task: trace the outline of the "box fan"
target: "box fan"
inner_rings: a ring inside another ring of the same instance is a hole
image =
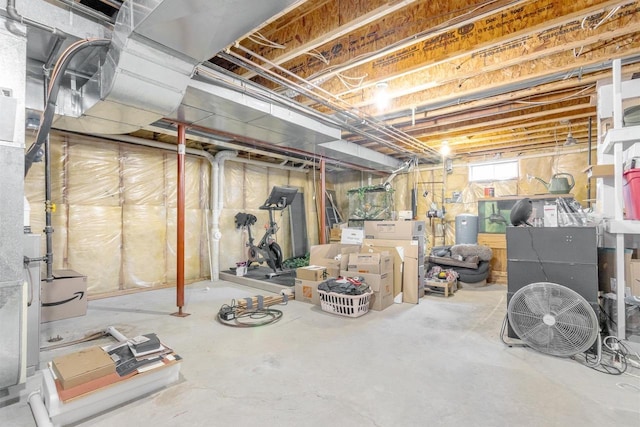
[[[555,283],[547,282],[536,282],[523,287],[514,294],[509,302],[507,312],[509,323],[520,340],[529,347],[546,354],[562,357],[569,357],[587,351],[598,339],[598,353],[601,347],[600,343],[599,322],[596,314],[592,307],[581,295],[569,288]]]

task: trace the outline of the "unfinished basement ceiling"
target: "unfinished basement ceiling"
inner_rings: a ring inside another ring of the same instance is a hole
[[[283,99],[298,103],[325,121],[342,129],[342,140],[403,162],[412,155],[429,162],[439,162],[438,151],[445,140],[455,156],[490,156],[507,151],[525,152],[529,150],[564,146],[569,131],[580,146],[587,147],[590,117],[595,135],[595,105],[596,81],[610,77],[610,60],[623,57],[623,74],[640,73],[640,1],[616,1],[498,0],[490,1],[452,0],[445,2],[413,0],[311,0],[300,1],[217,54],[196,70],[196,77],[214,73],[232,73],[235,77]],[[267,137],[238,135],[203,123],[198,132],[238,143],[240,147],[268,149],[304,158],[321,154],[304,144],[275,144]],[[119,0],[84,0],[77,2],[112,19],[122,4]],[[133,134],[147,137],[163,134],[162,122]],[[382,109],[376,105],[377,94],[384,89],[389,103]],[[178,120],[175,114],[167,120]]]

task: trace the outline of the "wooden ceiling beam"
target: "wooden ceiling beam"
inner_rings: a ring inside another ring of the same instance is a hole
[[[477,100],[461,98],[451,102],[449,106],[416,113],[414,119],[418,120],[422,118],[453,115],[465,110],[475,110],[508,103],[535,102],[541,94],[562,94],[570,96],[579,92],[591,85],[595,85],[597,81],[610,77],[612,73],[608,70],[587,74],[582,76],[576,75],[566,79],[500,95],[478,99]],[[401,127],[405,126],[412,122],[412,115],[403,115],[403,116],[391,119],[380,118],[386,124]],[[623,67],[623,75],[630,75],[640,71],[640,63],[635,63]]]
[[[427,128],[453,126],[459,124],[479,122],[485,123],[492,117],[498,117],[519,116],[535,110],[546,111],[556,110],[564,105],[575,104],[589,105],[591,97],[588,95],[565,100],[560,100],[543,104],[511,104],[500,106],[487,108],[486,110],[466,111],[456,115],[446,116],[441,116],[419,120],[409,128],[411,130],[420,131]]]
[[[484,117],[452,123],[445,121],[430,121],[426,123],[415,123],[417,125],[401,129],[416,138],[424,138],[433,135],[439,137],[443,134],[450,136],[457,134],[464,135],[470,131],[476,132],[491,131],[497,132],[503,126],[508,125],[508,129],[514,128],[512,123],[516,123],[526,124],[542,117],[549,119],[566,115],[577,110],[595,111],[595,107],[580,100],[568,100],[556,105],[538,106],[525,110],[512,112],[508,114],[492,115],[488,117]],[[346,136],[349,141],[357,141],[358,137],[353,138]]]
[[[451,25],[463,25],[514,4],[526,3],[531,0],[498,0],[490,2],[479,0],[452,0],[445,2],[419,1],[395,2],[391,5],[384,6],[382,1],[366,2],[336,0],[336,5],[328,5],[326,9],[311,16],[306,16],[304,21],[295,20],[283,31],[268,38],[274,41],[281,40],[292,49],[296,48],[298,55],[283,61],[277,54],[264,51],[265,57],[302,77],[309,78],[328,69],[348,63],[352,66],[357,66],[362,60],[367,61],[382,49],[387,49],[391,52],[400,49],[434,33],[443,31]],[[377,20],[370,20],[370,15],[360,19],[356,12],[363,9],[360,3],[366,4],[370,14],[379,16]],[[321,53],[325,60],[306,54],[313,49]],[[258,77],[256,81],[267,86],[274,87],[272,83]],[[251,50],[260,53],[257,49],[247,46]],[[302,38],[300,34],[305,34],[306,40]],[[339,5],[344,4],[344,11]]]
[[[610,27],[604,26],[603,31],[585,38],[575,34],[574,40],[558,35],[553,42],[548,42],[546,47],[529,45],[511,45],[503,51],[491,53],[490,61],[477,55],[469,55],[457,66],[452,63],[440,63],[410,74],[405,75],[401,82],[391,83],[386,90],[391,100],[389,112],[409,107],[401,99],[431,88],[454,84],[463,87],[468,81],[489,73],[503,73],[508,79],[511,69],[522,75],[521,69],[535,69],[536,63],[542,63],[562,61],[566,70],[599,62],[599,51],[606,50],[607,45],[625,45],[625,36],[631,39],[639,37],[637,32],[629,34],[630,28],[640,29],[640,5],[637,12],[624,20],[635,24],[618,28],[614,24]],[[379,114],[375,104],[377,88],[366,88],[356,93],[351,93],[341,98],[346,102],[371,114]],[[596,57],[595,61],[588,61],[592,57]],[[580,34],[585,32],[576,30]]]
[[[495,71],[478,74],[463,81],[457,82],[452,82],[419,92],[393,99],[388,113],[400,111],[408,113],[411,106],[419,106],[462,99],[470,99],[477,98],[478,94],[489,88],[494,89],[502,87],[508,90],[516,84],[524,84],[528,81],[538,80],[556,74],[567,73],[567,77],[581,74],[586,67],[609,61],[615,58],[622,58],[640,53],[640,33],[635,35],[616,44],[604,45],[600,48],[593,46],[591,52],[575,57],[572,51],[558,53],[544,59],[528,63],[526,67],[519,64]],[[360,108],[363,112],[374,115],[380,114],[373,108]]]
[[[276,28],[267,28],[260,30],[260,34],[275,44],[283,45],[282,49],[261,45],[248,38],[240,42],[246,48],[257,53],[278,65],[292,60],[297,57],[319,49],[318,53],[327,59],[338,56],[342,49],[342,45],[333,46],[331,50],[324,50],[320,47],[330,41],[346,36],[350,33],[381,19],[398,10],[405,8],[418,0],[406,0],[394,2],[387,0],[369,0],[365,2],[333,0],[322,3],[314,10],[289,20]],[[246,78],[253,78],[257,74],[253,72],[240,73]],[[304,59],[311,60],[312,56]],[[266,68],[272,68],[266,64]]]
[[[487,67],[503,64],[506,56],[523,60],[522,56],[526,54],[539,57],[551,48],[560,46],[567,41],[585,39],[587,34],[595,41],[595,34],[604,34],[610,27],[603,25],[594,32],[581,30],[581,21],[594,13],[618,3],[614,1],[592,2],[581,0],[570,2],[556,2],[545,0],[509,9],[464,27],[451,29],[442,34],[411,46],[404,50],[361,65],[350,70],[350,77],[367,75],[367,82],[360,87],[346,90],[340,79],[335,78],[323,84],[323,89],[341,96],[345,101],[359,105],[355,100],[362,99],[366,102],[375,99],[376,83],[385,79],[390,94],[401,96],[414,88],[420,89],[456,78],[463,79]],[[631,32],[630,28],[618,28],[621,33]],[[563,43],[553,43],[557,39],[564,39]],[[437,73],[431,70],[445,68]],[[620,10],[616,16],[622,15]]]
[[[545,120],[558,121],[566,116],[570,116],[579,111],[585,113],[592,114],[595,108],[587,106],[583,104],[576,104],[551,111],[538,111],[530,114],[516,115],[505,117],[501,117],[482,123],[477,123],[464,125],[453,128],[456,133],[464,134],[468,132],[482,132],[482,128],[488,131],[509,131],[514,128],[514,123],[521,127],[531,123],[541,123],[536,120],[542,118],[548,118]],[[422,141],[425,137],[440,137],[443,135],[450,134],[447,130],[452,128],[442,127],[437,127],[421,130],[416,137]],[[555,117],[549,118],[550,114]]]

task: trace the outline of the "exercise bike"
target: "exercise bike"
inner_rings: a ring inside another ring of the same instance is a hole
[[[246,245],[248,248],[247,269],[255,262],[261,264],[264,262],[274,271],[269,276],[271,277],[278,274],[278,269],[282,270],[283,255],[281,248],[275,240],[275,235],[279,229],[278,225],[273,218],[273,211],[281,211],[288,207],[293,201],[298,190],[294,187],[282,186],[274,186],[269,196],[262,206],[259,207],[260,210],[268,210],[269,214],[269,223],[262,238],[257,245],[254,242],[254,238],[251,232],[251,226],[255,224],[257,220],[256,216],[246,213],[239,213],[235,215],[236,228],[245,227],[248,232],[248,241]]]

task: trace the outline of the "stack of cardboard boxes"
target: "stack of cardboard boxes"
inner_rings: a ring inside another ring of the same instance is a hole
[[[424,294],[425,276],[425,221],[365,221],[364,226],[365,239],[362,246],[362,252],[388,252],[394,256],[394,297],[402,293],[402,302],[417,304]]]
[[[402,294],[402,302],[417,304],[424,294],[425,276],[425,221],[365,221],[363,244],[329,244],[312,246],[310,252],[310,266],[299,268],[296,273],[295,290],[296,300],[319,304],[318,285],[328,278],[360,276],[372,289],[374,294],[370,308],[374,310],[382,310],[392,304],[395,298]]]
[[[341,276],[346,277],[356,277],[360,279],[370,287],[373,292],[370,304],[370,309],[380,311],[392,305],[394,301],[393,288],[393,258],[388,252],[376,253],[353,253],[349,254],[349,259],[347,269],[341,271]]]
[[[318,306],[320,303],[319,296],[317,290],[319,284],[327,278],[327,270],[325,266],[311,265],[310,266],[298,268],[296,271],[296,277],[294,286],[295,296],[295,300],[311,303]]]

